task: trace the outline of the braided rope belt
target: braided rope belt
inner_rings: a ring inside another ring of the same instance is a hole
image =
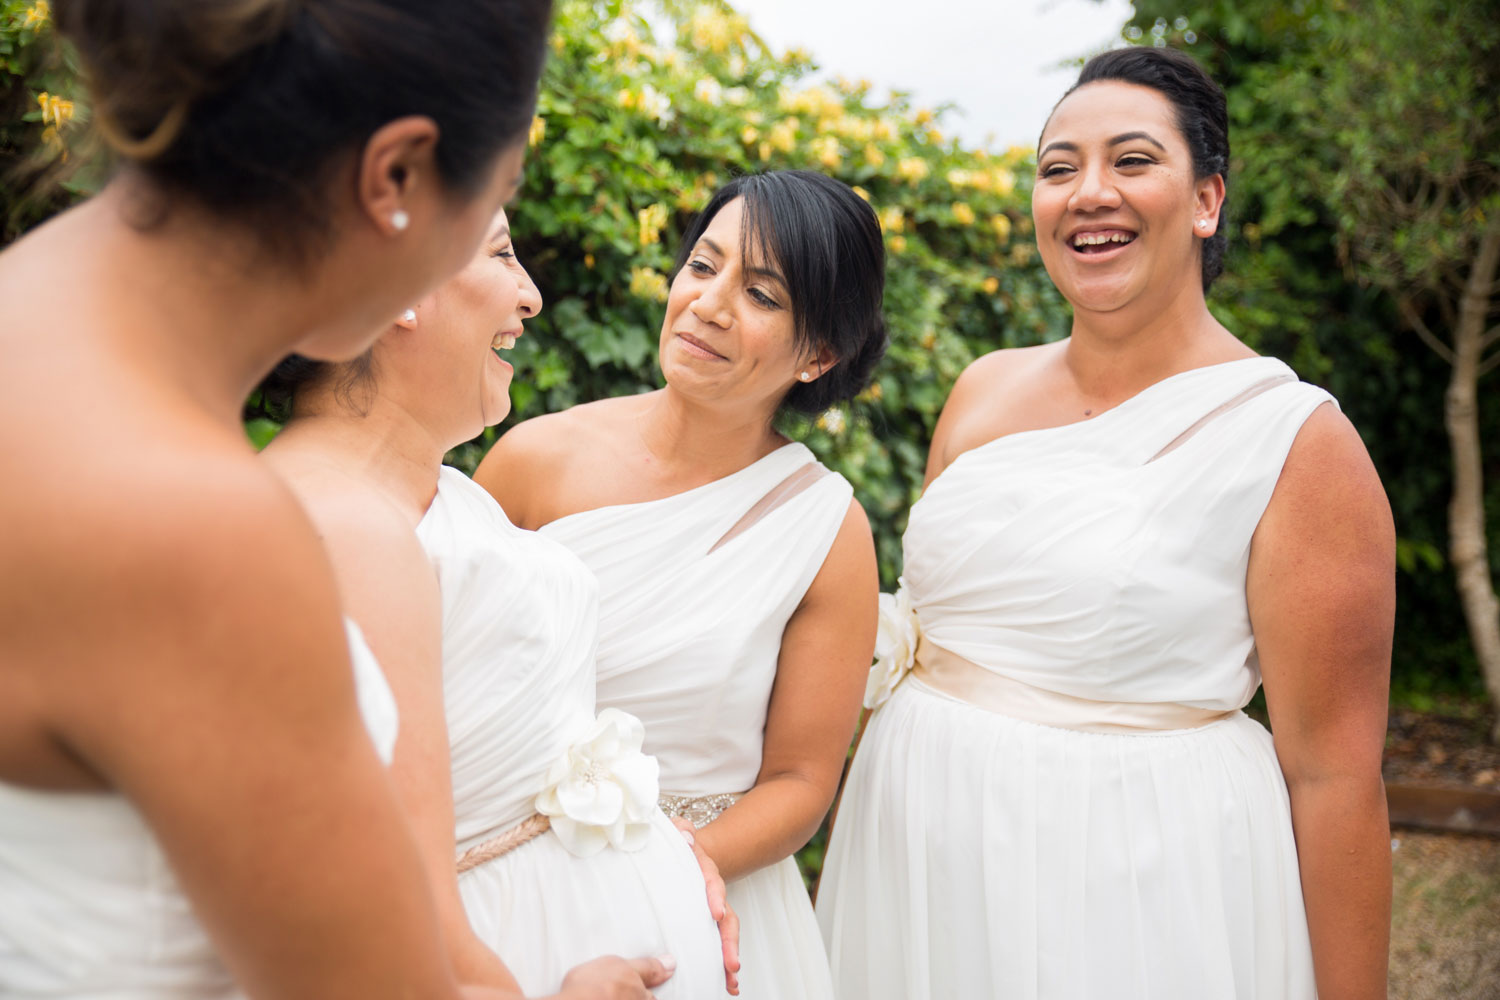
[[[541,814],[534,814],[498,836],[483,842],[463,852],[456,860],[457,873],[461,874],[501,856],[530,841],[548,830],[551,825],[549,817]]]
[[[684,818],[691,822],[695,828],[701,828],[716,819],[728,808],[741,798],[744,793],[721,793],[695,797],[664,793],[659,796],[658,805],[666,815]]]

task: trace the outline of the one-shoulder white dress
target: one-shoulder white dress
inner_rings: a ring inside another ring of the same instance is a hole
[[[456,469],[442,469],[436,497],[418,527],[418,537],[438,573],[443,605],[443,684],[450,744],[457,847],[460,852],[485,844],[536,814],[538,795],[565,770],[577,788],[611,794],[609,771],[628,755],[608,726],[595,725],[595,652],[598,624],[598,587],[590,571],[558,543],[513,526],[491,496]],[[606,953],[632,958],[672,954],[678,965],[672,980],[656,990],[657,997],[699,1000],[726,995],[719,933],[709,913],[702,873],[686,841],[655,805],[653,782],[646,815],[627,844],[579,843],[576,833],[564,844],[556,818],[552,829],[459,875],[459,889],[476,934],[503,959],[528,995],[556,992],[569,968]]]
[[[660,761],[664,806],[700,825],[710,821],[738,795],[752,787],[760,770],[764,726],[784,629],[821,567],[848,510],[852,491],[847,481],[821,466],[806,447],[794,442],[719,480],[658,501],[610,506],[566,516],[540,529],[569,548],[593,570],[601,585],[598,702],[638,715],[646,724],[646,747]],[[746,1000],[826,1000],[833,995],[827,962],[809,900],[793,858],[788,858],[728,884],[728,897],[741,921],[741,996]]]
[[[1250,543],[1301,425],[1329,397],[1273,358],[1253,358],[1178,373],[1087,422],[1003,437],[958,456],[913,508],[904,541],[906,593],[883,612],[887,651],[915,651],[915,665],[873,715],[855,758],[830,845],[817,908],[840,997],[885,1000],[988,997],[1024,1000],[1308,1000],[1316,994],[1287,792],[1268,732],[1240,712],[1261,682],[1245,594]]]
[[[22,1000],[164,1000],[216,1000],[240,995],[174,877],[167,858],[145,821],[124,796],[109,792],[57,792],[25,788],[0,782],[0,997]],[[381,759],[389,763],[397,732],[396,707],[385,679],[357,628],[346,622],[360,710]]]

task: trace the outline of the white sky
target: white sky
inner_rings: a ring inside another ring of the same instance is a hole
[[[824,75],[870,80],[875,86],[872,96],[882,100],[887,90],[909,91],[917,107],[951,102],[959,107],[945,116],[944,131],[959,135],[968,147],[991,145],[994,149],[1034,144],[1049,110],[1076,75],[1076,67],[1058,65],[1118,44],[1121,29],[1133,10],[1128,0],[733,0],[734,8],[749,19],[751,28],[778,51],[797,46],[810,51]]]

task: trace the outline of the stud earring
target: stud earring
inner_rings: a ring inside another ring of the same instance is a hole
[[[1211,224],[1209,220],[1199,220],[1197,223],[1197,227],[1201,230],[1207,230]]]
[[[811,374],[807,371],[802,371],[799,375],[799,379],[803,382],[807,382],[811,381]]]
[[[406,211],[397,209],[390,217],[390,224],[397,232],[401,232],[407,229],[410,221],[410,217]]]
[[[408,324],[414,324],[417,319],[417,315],[414,309],[409,308],[403,312],[401,319]]]

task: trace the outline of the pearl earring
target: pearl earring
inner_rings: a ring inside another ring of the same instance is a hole
[[[1209,220],[1199,220],[1197,223],[1198,228],[1202,230],[1207,230],[1211,224]]]
[[[408,324],[414,324],[417,319],[417,315],[414,309],[409,308],[403,312],[401,319]]]
[[[799,376],[799,379],[803,382],[807,382],[811,381],[811,374],[807,371],[802,371]]]
[[[409,226],[410,218],[406,211],[397,209],[390,217],[390,225],[398,232],[402,232]]]

